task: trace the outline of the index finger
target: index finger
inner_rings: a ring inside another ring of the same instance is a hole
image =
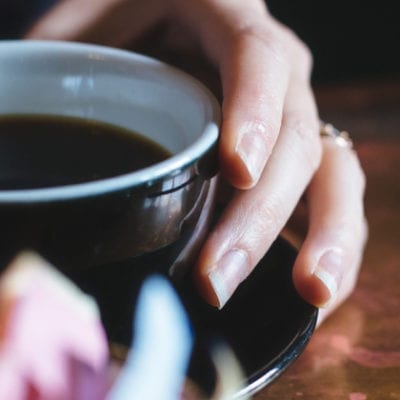
[[[195,31],[208,55],[217,65],[221,73],[223,96],[223,120],[220,147],[221,169],[226,178],[237,188],[246,189],[256,185],[276,141],[281,126],[283,105],[289,81],[290,69],[288,59],[282,39],[276,32],[273,19],[269,16],[263,1],[257,0],[245,2],[234,0],[230,1],[206,0],[190,3],[178,0],[174,3],[180,4],[174,11],[189,28]]]

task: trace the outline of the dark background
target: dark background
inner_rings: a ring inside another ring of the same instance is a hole
[[[400,77],[400,17],[397,11],[398,7],[395,0],[363,1],[349,0],[345,1],[309,0],[267,0],[267,4],[272,14],[291,28],[303,39],[311,49],[315,59],[313,78],[314,83],[321,83],[343,81]],[[0,38],[7,38],[16,37],[55,0],[0,0]]]
[[[51,4],[56,2],[56,0],[0,0],[0,39],[16,38],[30,26],[34,20],[38,18]],[[88,0],[81,0],[86,1]]]
[[[314,56],[314,71],[313,78],[315,82],[326,82],[372,78],[385,78],[400,77],[400,15],[397,10],[400,3],[392,0],[368,1],[362,1],[350,0],[346,1],[308,0],[268,0],[267,4],[271,13],[295,31],[310,48]]]

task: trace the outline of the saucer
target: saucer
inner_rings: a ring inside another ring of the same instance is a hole
[[[210,388],[215,382],[210,361],[206,360],[204,348],[208,348],[216,340],[225,342],[231,347],[243,369],[246,380],[235,398],[252,395],[273,381],[294,362],[304,349],[314,330],[318,313],[317,309],[304,301],[297,293],[292,283],[291,273],[297,251],[284,239],[278,238],[250,276],[238,289],[223,309],[219,310],[209,306],[198,296],[189,283],[181,289],[183,301],[189,311],[198,345],[191,362],[190,377],[201,387]]]
[[[209,306],[197,293],[189,276],[177,285],[177,289],[186,308],[193,327],[195,344],[187,377],[208,396],[215,390],[216,376],[214,365],[210,358],[210,351],[215,343],[222,342],[227,344],[233,351],[243,370],[246,380],[235,398],[253,394],[273,381],[295,360],[304,349],[314,330],[318,313],[317,309],[304,301],[297,293],[292,282],[292,269],[297,252],[287,241],[279,237],[266,254],[249,277],[245,280],[222,310]],[[138,271],[132,269],[129,263],[124,263],[113,268],[97,268],[95,273],[90,270],[82,273],[74,278],[84,290],[95,297],[101,310],[102,320],[109,340],[113,345],[113,356],[122,361],[132,340],[132,316],[138,292],[143,281],[148,272],[144,273],[142,278],[138,278]]]

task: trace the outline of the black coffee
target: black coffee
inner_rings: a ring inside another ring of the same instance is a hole
[[[169,152],[158,144],[137,133],[106,123],[73,117],[20,115],[0,116],[0,190],[26,189],[74,184],[107,178],[134,171],[164,160],[170,156]]]

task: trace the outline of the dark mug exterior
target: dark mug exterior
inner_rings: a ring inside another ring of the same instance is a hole
[[[217,147],[220,119],[218,102],[200,83],[184,73],[156,60],[130,52],[99,46],[62,42],[30,41],[2,41],[0,45],[0,115],[57,115],[92,119],[109,123],[139,132],[167,148],[173,156],[166,160],[143,169],[107,179],[70,185],[21,190],[0,190],[0,270],[19,252],[28,249],[37,252],[61,270],[97,299],[109,334],[114,338],[120,324],[114,318],[126,321],[129,313],[122,310],[125,304],[132,304],[134,289],[146,274],[160,272],[176,280],[187,273],[205,236],[213,214],[217,167]]]

